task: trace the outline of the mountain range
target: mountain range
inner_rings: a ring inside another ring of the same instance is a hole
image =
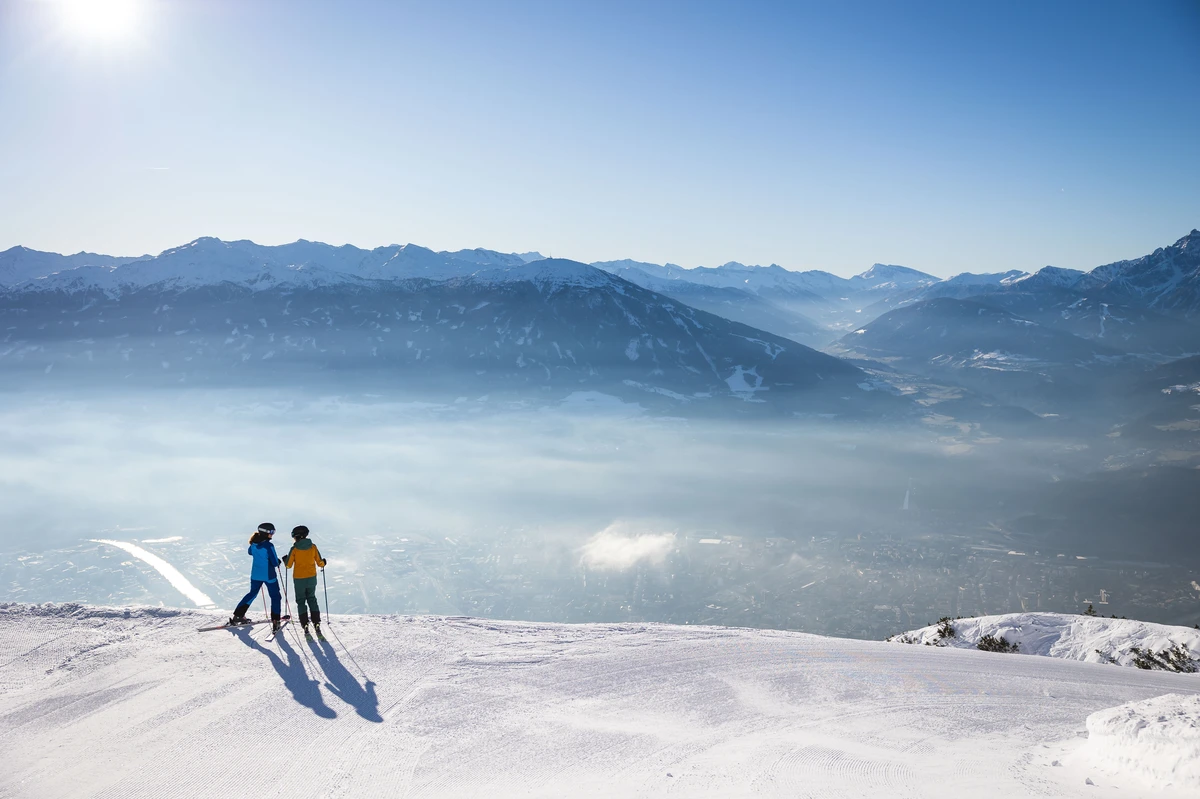
[[[0,368],[15,376],[169,382],[241,380],[254,372],[319,382],[319,376],[390,386],[433,386],[468,394],[510,389],[559,397],[574,391],[605,391],[632,401],[698,407],[731,400],[791,411],[839,414],[888,405],[876,371],[867,377],[858,366],[931,378],[1044,413],[1063,403],[1106,395],[1109,382],[1133,383],[1158,363],[1200,353],[1200,231],[1141,258],[1107,264],[1086,272],[1049,267],[1033,272],[965,273],[943,280],[905,266],[878,264],[853,277],[731,262],[711,269],[623,260],[591,264],[481,249],[438,252],[412,244],[365,249],[303,241],[277,246],[203,238],[153,256],[59,255],[15,247],[0,254]]]
[[[11,375],[41,380],[224,384],[266,380],[327,387],[356,385],[448,393],[533,392],[555,400],[574,392],[601,390],[641,403],[708,404],[730,401],[808,412],[847,414],[888,400],[857,385],[865,378],[856,367],[793,341],[693,308],[584,263],[485,252],[439,253],[412,245],[363,250],[305,242],[277,247],[204,238],[145,260],[70,267],[0,291],[0,363]]]

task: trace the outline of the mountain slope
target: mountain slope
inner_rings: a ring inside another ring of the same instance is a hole
[[[740,287],[711,285],[684,279],[676,279],[653,273],[657,265],[626,261],[593,264],[640,286],[678,300],[693,307],[814,347],[825,345],[833,336],[825,327],[796,310],[776,303],[759,294]],[[822,302],[818,296],[812,295],[812,302]]]
[[[466,264],[411,245],[338,259],[343,254],[302,242],[286,251],[211,240],[168,252],[159,258],[114,268],[72,270],[0,294],[0,367],[34,380],[107,380],[161,383],[239,383],[259,377],[317,385],[330,380],[485,394],[492,390],[550,390],[550,399],[578,390],[595,390],[683,404],[723,397],[835,413],[882,401],[857,387],[861,375],[855,367],[791,341],[700,311],[586,265],[554,258],[501,267]],[[403,279],[373,279],[335,270],[352,268],[360,274],[419,275]],[[324,266],[295,265],[303,254]]]
[[[278,643],[266,643],[264,628],[195,633],[220,614],[191,611],[7,605],[0,608],[0,629],[14,656],[0,675],[0,736],[7,752],[0,793],[27,796],[508,796],[746,796],[1099,797],[1127,796],[1144,787],[1130,770],[1109,775],[1076,734],[1090,714],[1131,701],[1195,692],[1195,677],[1059,660],[829,638],[788,632],[635,624],[570,626],[457,618],[334,616],[327,643],[306,643],[293,626]],[[350,587],[333,583],[330,602]]]
[[[1087,363],[1120,356],[1119,350],[1042,326],[982,303],[946,298],[918,302],[890,312],[839,339],[840,347],[862,356],[910,364],[932,364],[942,367],[987,369],[1001,371],[1024,371],[1050,364]]]

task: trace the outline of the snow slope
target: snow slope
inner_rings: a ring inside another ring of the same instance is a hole
[[[774,631],[637,624],[565,625],[425,617],[334,616],[329,644],[306,644],[293,627],[279,643],[267,643],[264,627],[197,634],[195,629],[220,617],[204,611],[0,605],[0,630],[9,649],[0,676],[0,745],[5,753],[0,796],[57,797],[432,797],[584,797],[1139,796],[1144,776],[1119,767],[1101,772],[1084,747],[1085,722],[1095,712],[1168,694],[1197,695],[1197,677],[1061,660],[839,639]]]
[[[991,635],[1019,645],[1019,654],[1040,655],[1094,663],[1109,663],[1133,667],[1134,647],[1155,652],[1177,645],[1190,652],[1192,657],[1200,659],[1200,630],[1133,620],[1054,613],[1014,613],[956,620],[952,623],[956,636],[947,638],[940,637],[937,624],[892,637],[891,642],[924,644],[973,649],[983,635]]]

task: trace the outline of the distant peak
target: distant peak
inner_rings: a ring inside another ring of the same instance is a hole
[[[1175,242],[1174,246],[1181,249],[1186,249],[1190,246],[1200,246],[1200,230],[1194,228],[1190,233]]]
[[[906,266],[891,264],[875,263],[868,269],[862,273],[856,276],[865,279],[899,274],[920,277],[932,277],[918,270]]]
[[[164,250],[160,255],[165,255],[173,253],[185,251],[191,249],[201,249],[210,248],[216,245],[226,245],[226,243],[216,237],[207,236],[200,237],[182,245]]]

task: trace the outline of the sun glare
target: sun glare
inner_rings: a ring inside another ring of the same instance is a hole
[[[135,31],[139,20],[141,2],[137,0],[54,0],[65,26],[74,34],[82,38],[101,40],[112,40],[126,38]]]

